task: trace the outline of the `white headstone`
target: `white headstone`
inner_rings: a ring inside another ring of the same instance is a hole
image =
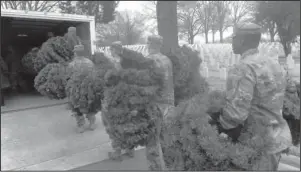
[[[225,80],[227,79],[227,69],[225,68],[221,68],[220,73],[220,77]]]
[[[287,57],[287,63],[288,69],[294,69],[295,64],[294,59],[293,59],[291,54],[290,53]]]
[[[224,61],[224,65],[228,67],[229,65],[229,59],[225,59]]]
[[[220,67],[220,63],[218,62],[216,62],[216,68],[219,69]]]
[[[205,66],[203,68],[203,76],[206,78],[208,78],[209,72],[208,68],[209,67]]]
[[[216,62],[214,58],[211,56],[210,61],[211,62],[210,65],[215,66]]]

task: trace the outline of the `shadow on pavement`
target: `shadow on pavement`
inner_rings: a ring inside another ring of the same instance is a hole
[[[137,151],[135,151],[135,156],[134,158],[130,158],[125,156],[123,156],[123,161],[115,161],[107,159],[102,161],[81,167],[80,168],[72,169],[72,171],[75,170],[84,170],[82,171],[91,170],[111,170],[109,171],[116,170],[148,170],[148,168],[145,153],[145,149],[141,149]]]

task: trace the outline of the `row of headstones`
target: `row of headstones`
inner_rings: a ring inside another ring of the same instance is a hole
[[[217,62],[214,67],[214,65],[208,65],[207,62],[204,61],[201,66],[201,67],[200,71],[203,76],[207,78],[210,77],[215,77],[225,80],[227,79],[228,67],[224,66],[225,67],[219,67],[219,63]],[[280,62],[280,59],[277,59],[282,66],[286,66],[286,67],[288,71],[292,76],[297,78],[300,77],[300,64],[296,64],[291,54],[290,54],[284,62]],[[238,62],[239,59],[235,61]]]
[[[128,48],[135,51],[139,52],[145,55],[147,54],[147,49],[146,45],[124,45],[124,47]],[[108,55],[112,54],[111,53],[110,51],[110,47],[99,47],[97,50],[97,51],[102,52]]]
[[[236,63],[238,58],[236,54],[235,56],[232,51],[231,44],[201,44],[203,45],[195,44],[190,44],[189,46],[194,49],[198,50],[200,52],[200,56],[204,58],[203,60],[208,61],[209,61],[209,63],[214,65],[216,60],[223,64],[222,66],[230,66]],[[261,53],[266,54],[266,52],[269,56],[284,55],[283,49],[281,44],[277,42],[273,42],[271,43],[262,43],[259,48]],[[141,52],[142,54],[147,55],[147,50],[146,45],[126,45],[124,46],[135,51]],[[110,54],[109,47],[102,47],[98,49],[98,50],[108,54]],[[299,47],[292,46],[295,47],[292,54],[294,54],[295,51],[299,52],[299,57],[300,55],[300,44]]]

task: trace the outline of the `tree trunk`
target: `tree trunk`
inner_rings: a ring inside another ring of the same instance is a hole
[[[205,37],[206,45],[209,41],[208,40],[208,31],[205,31]]]
[[[274,38],[276,34],[275,29],[275,23],[272,21],[271,20],[268,24],[268,29],[270,36],[271,43],[272,42],[276,41],[274,39]]]
[[[290,42],[284,41],[281,40],[281,43],[284,49],[285,54],[286,58],[290,53],[291,55],[291,47]]]
[[[223,29],[221,28],[219,29],[220,37],[220,43],[223,43]]]
[[[163,42],[162,53],[167,54],[173,52],[178,46],[178,36],[177,15],[177,1],[157,1],[156,10],[157,14],[157,18],[158,30],[159,35],[163,37]]]
[[[275,42],[274,38],[275,36],[275,32],[271,31],[270,32],[270,38],[271,42]]]
[[[194,38],[193,33],[190,33],[189,38],[189,44],[194,44]]]
[[[283,46],[283,47],[285,54],[286,58],[291,52],[291,40],[289,36],[289,30],[287,30],[283,28],[282,29],[282,25],[278,23],[276,23],[278,32],[280,39],[281,43]]]
[[[215,31],[212,30],[212,43],[216,42],[215,41]]]

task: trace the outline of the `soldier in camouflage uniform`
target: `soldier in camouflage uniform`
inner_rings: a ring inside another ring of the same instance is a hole
[[[146,146],[146,155],[148,163],[149,170],[165,170],[166,166],[164,161],[163,156],[160,140],[162,136],[162,130],[163,120],[168,116],[172,115],[174,108],[174,87],[173,80],[172,63],[169,58],[159,52],[163,43],[162,37],[156,35],[154,36],[149,36],[147,41],[148,51],[149,55],[147,57],[155,60],[157,67],[164,69],[165,73],[165,81],[163,90],[160,97],[157,100],[157,104],[162,114],[163,119],[158,121],[157,122],[157,131],[156,138],[150,139],[150,142]]]
[[[8,48],[9,53],[8,54],[6,58],[9,71],[9,78],[11,85],[12,90],[13,92],[17,92],[18,91],[18,87],[20,83],[19,84],[20,78],[19,76],[20,72],[20,68],[21,64],[20,55],[18,54],[17,53],[13,47],[13,46],[10,45]]]
[[[253,170],[269,170],[276,171],[281,157],[281,152],[287,149],[290,145],[292,140],[288,126],[282,115],[282,110],[286,84],[285,76],[279,64],[271,59],[259,55],[258,51],[258,47],[261,36],[261,29],[258,25],[251,23],[245,23],[239,24],[234,28],[233,42],[232,43],[233,53],[241,55],[241,59],[229,72],[227,82],[226,105],[219,120],[222,128],[227,134],[233,138],[241,139],[239,136],[241,129],[250,128],[254,131],[256,131],[256,126],[250,125],[258,122],[267,121],[264,126],[268,127],[269,134],[273,139],[273,144],[265,152],[265,154],[257,164],[255,164]]]
[[[8,74],[8,69],[7,65],[3,59],[1,55],[0,57],[0,70],[1,74],[0,72],[1,76],[0,74],[1,79],[0,77],[1,81],[0,83],[1,85],[1,106],[4,106],[4,94],[3,96],[4,91],[3,90],[10,87],[10,83],[8,77],[5,75]]]
[[[112,59],[116,69],[120,69],[121,67],[120,62],[120,58],[118,54],[120,54],[120,51],[122,51],[122,43],[120,41],[116,41],[115,43],[114,41],[110,47],[111,54],[113,58],[114,59]]]
[[[76,45],[74,48],[74,56],[75,56],[72,62],[69,63],[67,71],[68,72],[67,75],[69,77],[71,76],[73,72],[83,73],[85,70],[89,70],[94,67],[94,65],[92,61],[84,56],[84,46],[82,45]],[[80,109],[76,109],[73,115],[76,119],[78,130],[78,132],[82,133],[85,129],[84,130],[85,119],[84,114],[83,114],[78,110]],[[89,123],[89,128],[90,130],[94,130],[95,128],[96,114],[94,113],[92,114],[86,114],[86,118],[88,119]]]
[[[113,58],[112,60],[115,68],[118,70],[122,68],[120,62],[120,57],[118,54],[122,53],[122,45],[120,41],[116,41],[115,43],[114,41],[110,47],[111,54]],[[108,155],[110,159],[117,160],[121,160],[121,157],[122,149],[120,148],[118,143],[115,143],[115,139],[112,139],[112,143],[111,144],[114,151],[115,152],[109,152]],[[102,119],[103,123],[106,128],[106,130],[110,130],[111,129],[110,125],[105,116],[107,108],[106,105],[106,101],[104,98],[102,108]],[[125,151],[125,155],[132,158],[133,156],[134,158],[134,149],[126,149]]]
[[[47,39],[49,39],[53,37],[54,37],[54,33],[52,32],[48,32],[47,35]]]
[[[77,35],[76,32],[77,32],[75,27],[70,27],[69,26],[68,31],[65,36],[67,38],[67,42],[70,47],[68,48],[73,49],[74,47],[74,46],[78,45],[82,45],[82,43],[80,39]]]

